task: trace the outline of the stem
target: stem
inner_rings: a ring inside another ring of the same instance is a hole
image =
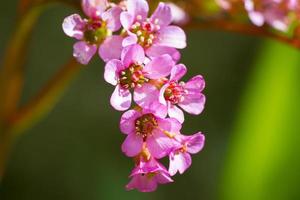
[[[5,119],[12,113],[17,109],[17,105],[20,98],[22,88],[23,84],[23,66],[25,61],[26,55],[26,49],[28,46],[28,41],[31,35],[34,26],[38,18],[41,13],[43,7],[40,6],[29,9],[25,14],[21,16],[14,32],[11,37],[10,41],[8,43],[6,53],[4,57],[4,61],[0,73],[0,89],[1,93],[0,104],[0,127],[1,125],[5,126]]]
[[[40,119],[45,115],[50,112],[59,100],[67,88],[79,73],[81,68],[77,61],[72,58],[68,63],[64,65],[61,69],[40,91],[32,100],[17,112],[10,117],[8,122],[10,131],[14,134],[18,134],[18,135],[22,133],[35,124]]]
[[[300,40],[296,38],[290,38],[286,36],[275,33],[267,30],[266,27],[258,27],[254,25],[248,24],[238,23],[230,21],[222,20],[216,19],[218,20],[205,21],[197,22],[198,20],[194,19],[196,20],[191,20],[191,22],[184,26],[187,30],[198,29],[211,29],[224,31],[241,33],[244,34],[271,38],[294,47],[298,49],[300,49]]]

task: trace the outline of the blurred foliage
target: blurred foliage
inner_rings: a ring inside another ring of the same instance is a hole
[[[260,51],[259,55],[255,64],[255,70],[248,84],[237,119],[235,130],[232,139],[229,143],[230,149],[222,187],[226,199],[230,200],[251,199],[260,200],[271,199],[275,200],[290,199],[300,199],[299,187],[300,183],[300,162],[297,155],[300,153],[299,146],[300,139],[299,132],[300,106],[299,108],[300,96],[300,87],[299,83],[300,65],[300,52],[279,43],[274,43],[268,42]]]

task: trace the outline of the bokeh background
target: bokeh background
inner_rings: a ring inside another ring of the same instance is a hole
[[[182,51],[182,60],[189,68],[186,80],[197,74],[201,74],[205,77],[207,86],[204,92],[207,97],[206,109],[201,116],[188,116],[183,129],[185,134],[191,134],[200,130],[207,136],[206,145],[202,152],[193,157],[193,165],[184,175],[174,177],[175,183],[162,186],[155,192],[145,194],[134,191],[127,192],[124,188],[133,165],[132,161],[121,153],[120,146],[124,138],[118,127],[120,114],[110,107],[109,100],[113,88],[103,81],[103,63],[96,57],[88,67],[83,67],[79,76],[52,112],[37,125],[28,131],[19,139],[10,159],[6,175],[0,186],[0,200],[112,200],[116,199],[129,200],[163,200],[167,199],[222,200],[267,200],[300,200],[300,162],[299,158],[300,126],[300,51],[274,41],[237,34],[204,30],[188,31],[188,47]],[[22,103],[27,102],[58,69],[58,67],[69,59],[72,52],[73,40],[65,36],[60,26],[64,17],[74,12],[71,8],[60,5],[55,5],[42,14],[32,36],[26,66],[26,79]],[[1,1],[0,10],[0,53],[2,59],[6,43],[16,22],[16,0]]]

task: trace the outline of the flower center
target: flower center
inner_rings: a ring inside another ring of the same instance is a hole
[[[145,114],[142,116],[136,119],[135,123],[135,127],[136,133],[137,135],[141,135],[143,138],[145,140],[147,136],[152,134],[152,132],[156,127],[157,129],[158,124],[155,116],[151,113],[147,114]]]
[[[184,96],[186,93],[186,92],[183,86],[184,86],[184,84],[183,82],[179,83],[172,81],[165,91],[164,94],[165,99],[173,104],[176,104],[182,102],[184,100]]]
[[[144,75],[143,70],[142,72],[143,67],[142,65],[134,64],[128,68],[124,70],[121,71],[119,75],[120,79],[119,82],[122,88],[127,89],[132,89],[136,87],[141,87],[143,83],[148,82],[149,80],[148,78],[144,77]]]
[[[138,44],[139,44],[144,47],[149,47],[152,45],[155,38],[155,34],[159,29],[160,31],[160,27],[158,24],[158,19],[154,20],[154,22],[152,22],[148,17],[146,20],[142,21],[142,17],[141,16],[137,16],[136,20],[137,20],[131,27],[130,31],[136,35],[138,39]]]
[[[84,37],[85,41],[89,43],[90,44],[100,44],[104,41],[107,36],[111,34],[109,30],[108,30],[106,26],[106,22],[99,20],[89,19],[91,20],[88,20],[86,25],[85,28]]]

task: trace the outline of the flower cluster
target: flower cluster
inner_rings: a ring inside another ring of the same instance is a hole
[[[196,154],[204,147],[205,136],[199,132],[193,135],[188,136],[181,133],[182,124],[184,120],[184,111],[190,114],[199,115],[203,110],[205,102],[205,97],[202,93],[206,83],[201,75],[196,76],[185,82],[179,80],[188,72],[184,64],[179,64],[180,54],[178,50],[186,47],[186,34],[180,27],[173,25],[174,21],[184,22],[187,16],[180,10],[178,16],[170,4],[160,3],[151,16],[148,15],[149,8],[146,0],[129,0],[116,4],[110,3],[105,0],[82,0],[83,11],[87,16],[86,20],[75,14],[66,18],[63,23],[63,30],[69,36],[80,40],[74,44],[74,56],[81,64],[88,64],[97,51],[100,57],[106,62],[104,76],[105,81],[116,87],[110,99],[111,106],[118,111],[127,111],[121,116],[120,127],[121,131],[127,136],[121,148],[125,155],[134,159],[135,167],[130,176],[132,181],[125,187],[129,190],[134,189],[144,192],[150,192],[155,190],[158,184],[164,184],[174,181],[170,178],[178,172],[182,174],[192,164],[191,154]],[[169,167],[168,171],[158,160],[169,156]]]
[[[244,7],[248,14],[249,18],[252,22],[254,24],[258,26],[263,26],[265,23],[276,29],[280,31],[287,32],[292,23],[298,21],[300,18],[299,14],[300,10],[300,2],[297,0],[242,0],[238,1],[234,0],[215,0],[223,9],[228,10],[232,9],[232,8],[237,6],[242,3]]]

